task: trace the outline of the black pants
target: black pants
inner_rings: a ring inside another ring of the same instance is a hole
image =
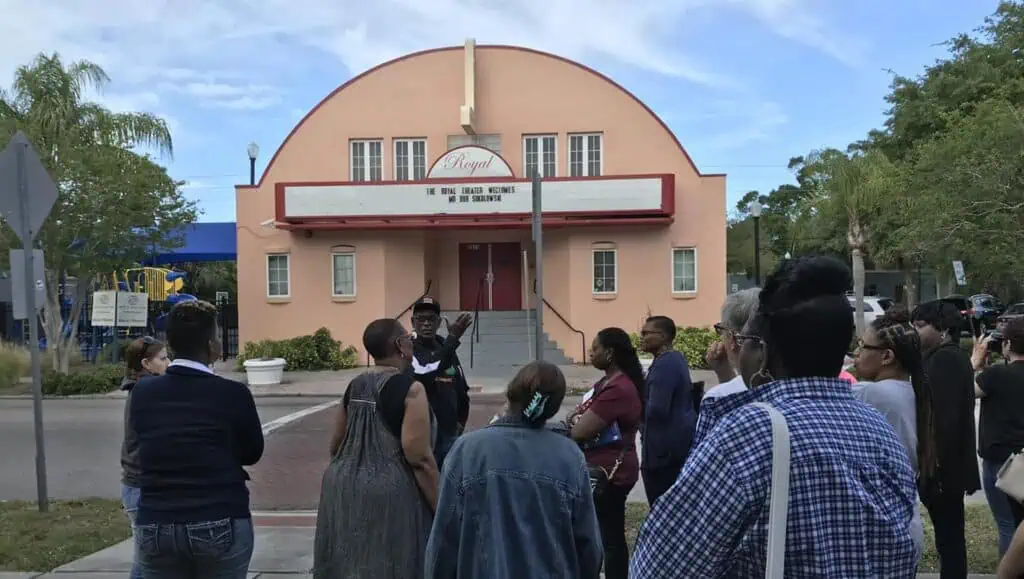
[[[619,486],[609,485],[604,493],[594,498],[595,508],[604,550],[604,579],[628,579],[629,556],[625,534],[625,507],[629,489]]]
[[[682,464],[663,467],[644,469],[641,472],[646,495],[649,506],[653,507],[656,500],[674,484],[678,477],[682,467]]]
[[[965,579],[968,573],[966,558],[964,492],[947,492],[934,497],[930,497],[925,504],[934,527],[935,535],[935,544],[940,566],[940,579]]]

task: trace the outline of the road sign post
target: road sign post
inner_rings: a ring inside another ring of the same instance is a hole
[[[542,183],[539,173],[535,172],[533,176],[532,187],[532,230],[535,254],[535,320],[534,353],[536,360],[543,360],[544,346],[543,313],[544,304],[543,275],[542,195]]]
[[[42,407],[41,361],[39,345],[35,264],[34,239],[57,199],[57,187],[24,134],[19,131],[0,155],[0,212],[22,242],[23,250],[26,322],[29,327],[29,348],[31,356],[31,366],[36,454],[37,502],[40,512],[48,512],[48,495]]]

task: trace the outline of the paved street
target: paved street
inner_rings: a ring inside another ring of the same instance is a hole
[[[119,455],[123,429],[124,400],[120,398],[100,398],[96,399],[57,399],[44,401],[44,411],[49,492],[52,498],[100,497],[116,498],[120,496],[120,476]],[[23,399],[0,399],[0,450],[4,457],[0,477],[0,500],[35,500],[36,494],[32,401]],[[264,424],[292,413],[338,397],[257,398],[257,407]]]
[[[263,460],[252,469],[251,497],[253,510],[298,510],[315,509],[318,503],[322,474],[329,461],[328,446],[333,409],[329,409],[314,414],[283,427],[267,439],[267,445]],[[502,394],[479,393],[472,396],[471,412],[467,429],[472,430],[487,424],[493,415],[501,409],[505,400]]]

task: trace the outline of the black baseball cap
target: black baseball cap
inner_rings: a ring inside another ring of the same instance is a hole
[[[425,310],[429,310],[439,314],[441,313],[441,308],[437,300],[430,296],[424,296],[415,302],[412,312],[414,312]]]

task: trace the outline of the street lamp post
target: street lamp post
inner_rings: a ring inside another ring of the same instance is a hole
[[[760,219],[762,210],[762,206],[758,199],[754,199],[749,206],[749,211],[754,223],[754,262],[755,284],[759,287],[761,283],[760,260]]]
[[[247,152],[250,163],[250,185],[256,185],[255,176],[255,165],[259,150],[259,145],[255,142],[251,142],[247,147]]]

